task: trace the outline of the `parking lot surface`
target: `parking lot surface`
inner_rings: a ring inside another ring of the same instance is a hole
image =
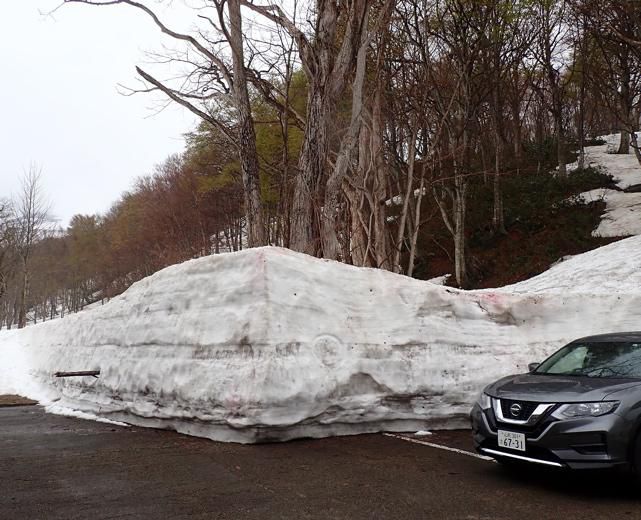
[[[303,518],[500,519],[567,519],[641,518],[641,487],[624,475],[577,475],[563,471],[530,469],[511,472],[494,463],[461,453],[428,446],[424,442],[470,450],[469,432],[446,432],[418,438],[422,443],[410,442],[400,437],[379,434],[259,445],[224,444],[165,431],[124,427],[45,414],[37,405],[0,408],[0,519],[86,519]]]

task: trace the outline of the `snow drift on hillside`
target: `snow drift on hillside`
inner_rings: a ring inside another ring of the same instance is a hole
[[[586,147],[586,163],[591,166],[603,167],[607,169],[608,173],[612,175],[617,186],[622,189],[635,185],[641,184],[641,167],[636,159],[634,153],[624,154],[620,154],[612,153],[617,150],[620,139],[620,134],[611,134],[600,137],[607,142],[603,145]]]
[[[60,320],[0,334],[0,391],[17,392],[57,406],[139,425],[167,428],[224,441],[251,442],[389,430],[412,430],[466,426],[470,406],[485,383],[506,374],[524,371],[528,362],[538,361],[571,339],[588,334],[641,328],[641,294],[639,287],[641,240],[635,237],[574,258],[556,267],[559,279],[571,279],[572,291],[559,290],[552,277],[549,282],[532,280],[532,288],[463,292],[379,270],[357,268],[276,248],[260,248],[202,258],[167,268],[137,283],[105,306]],[[101,369],[101,378],[53,379],[52,372]]]
[[[620,191],[605,189],[596,189],[580,194],[580,199],[587,203],[597,201],[602,201],[606,203],[606,208],[599,225],[591,234],[596,237],[618,237],[636,235],[641,235],[641,193],[627,193]]]
[[[573,256],[535,277],[500,289],[499,290],[526,294],[581,294],[587,297],[594,295],[613,295],[620,294],[641,293],[641,236],[636,236],[631,238],[619,241],[585,253]],[[641,314],[637,328],[641,330]]]
[[[632,186],[641,185],[641,167],[633,153],[619,155],[611,152],[618,147],[620,137],[618,133],[603,137],[608,144],[586,148],[586,160],[589,165],[605,169],[608,174],[612,175],[618,190],[608,189],[597,189],[582,193],[579,197],[584,202],[603,201],[607,205],[599,225],[591,234],[597,237],[617,237],[637,235],[641,234],[641,193],[628,193],[621,191]],[[579,165],[574,163],[575,168]]]

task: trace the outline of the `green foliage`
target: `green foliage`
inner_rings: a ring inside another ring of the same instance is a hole
[[[569,175],[564,177],[547,173],[543,174],[530,174],[507,176],[502,179],[505,220],[508,227],[517,223],[528,232],[534,232],[541,229],[545,224],[548,215],[571,203],[576,194],[586,191],[606,186],[612,183],[612,177],[597,169],[589,168],[582,171],[572,171]]]
[[[290,171],[297,165],[304,134],[294,117],[287,118],[287,139],[284,138],[284,125],[285,121],[281,122],[281,116],[277,110],[260,98],[252,100],[252,108],[255,122],[256,142],[261,169],[261,193],[263,201],[268,205],[274,206],[278,204],[283,180],[281,176],[286,169]],[[293,74],[289,90],[289,105],[299,114],[305,114],[306,104],[307,81],[305,76],[301,71]],[[287,156],[287,164],[284,162]]]
[[[502,183],[505,220],[508,235],[495,235],[487,224],[473,227],[469,244],[478,265],[475,274],[477,286],[484,287],[501,285],[536,275],[562,256],[582,252],[601,245],[599,240],[591,236],[591,232],[599,224],[603,203],[593,203],[589,205],[578,203],[576,195],[585,191],[608,186],[613,182],[612,177],[597,169],[589,168],[582,171],[574,170],[566,177],[548,173],[541,174],[529,173],[502,177]],[[489,205],[472,202],[470,212],[478,222],[489,223],[491,218]],[[475,186],[475,201],[491,201],[491,184]]]
[[[294,118],[288,118],[287,143],[285,141],[279,112],[261,97],[257,95],[252,97],[252,109],[255,125],[257,151],[259,157],[261,193],[263,202],[268,206],[277,206],[281,192],[282,174],[286,168],[291,170],[296,167],[304,135]],[[195,130],[185,136],[187,145],[185,155],[186,166],[199,173],[198,186],[201,194],[242,187],[240,164],[236,150],[225,136],[216,128],[205,122],[201,122]],[[293,74],[289,90],[289,104],[298,114],[304,114],[306,106],[307,78],[300,70]],[[284,165],[285,155],[288,163]]]

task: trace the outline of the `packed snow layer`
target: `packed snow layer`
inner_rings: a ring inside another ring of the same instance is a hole
[[[0,332],[0,392],[16,392],[58,407],[138,425],[167,428],[224,441],[251,442],[387,430],[412,431],[466,426],[468,410],[485,384],[507,374],[525,371],[528,362],[539,361],[569,340],[588,334],[640,328],[641,298],[639,287],[641,240],[635,237],[572,259],[557,266],[576,281],[595,270],[601,277],[561,290],[542,290],[544,283],[523,294],[513,286],[504,290],[463,292],[379,270],[358,268],[275,248],[260,248],[202,258],[170,267],[134,284],[128,291],[99,308],[18,331]],[[54,379],[54,371],[101,370],[101,378]],[[609,290],[601,286],[611,278],[617,280]]]

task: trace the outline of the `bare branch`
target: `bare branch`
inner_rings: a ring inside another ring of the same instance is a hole
[[[299,29],[293,21],[289,19],[279,6],[272,4],[265,6],[259,6],[248,0],[241,0],[240,4],[261,15],[285,29],[293,39],[297,42],[302,63],[306,73],[310,77],[316,69],[316,58],[313,49],[304,33]]]
[[[153,11],[143,4],[132,0],[109,0],[105,1],[83,0],[64,0],[64,3],[78,3],[96,6],[102,6],[122,4],[128,5],[136,8],[146,13],[160,29],[165,34],[175,39],[187,42],[200,52],[204,56],[211,60],[211,62],[219,68],[230,85],[233,83],[232,77],[224,62],[219,57],[204,46],[192,36],[174,31],[168,28],[158,17]]]
[[[164,85],[158,80],[143,70],[139,67],[136,67],[136,71],[143,79],[156,87],[156,88],[164,93],[171,99],[220,130],[229,140],[234,146],[238,146],[237,141],[233,136],[230,130],[218,120],[192,104],[182,97],[182,95]]]

